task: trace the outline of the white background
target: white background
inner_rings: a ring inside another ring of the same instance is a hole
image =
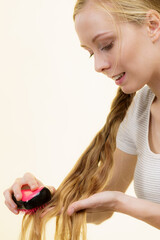
[[[103,127],[113,98],[117,88],[113,82],[102,75],[96,73],[93,69],[93,60],[89,59],[89,54],[80,48],[80,44],[75,32],[72,17],[73,9],[75,1],[67,0],[45,0],[1,0],[0,3],[0,160],[1,164],[0,171],[0,233],[1,239],[8,240],[16,240],[20,230],[22,215],[17,216],[13,214],[5,207],[4,202],[3,191],[12,184],[15,178],[20,177],[27,171],[32,172],[47,185],[53,185],[57,188],[63,179],[98,131]],[[92,224],[88,225],[88,240],[102,240],[106,239],[113,240],[121,239],[125,240],[142,239],[159,239],[159,231],[156,229],[140,221],[125,215],[119,214],[115,214],[111,219],[100,225],[96,226]],[[49,229],[49,234],[52,235],[54,221],[48,225]],[[132,184],[127,193],[134,196]]]

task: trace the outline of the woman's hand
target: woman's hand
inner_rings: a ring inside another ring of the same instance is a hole
[[[75,212],[86,209],[87,213],[97,213],[108,212],[112,212],[116,211],[116,206],[118,198],[121,194],[123,194],[122,192],[114,191],[106,191],[98,193],[97,193],[93,195],[86,199],[80,200],[73,203],[69,206],[67,212],[70,217],[74,212]]]
[[[22,197],[21,190],[22,189],[30,188],[32,191],[37,189],[39,187],[43,186],[43,183],[39,180],[33,175],[30,173],[25,173],[23,177],[21,178],[17,178],[11,187],[5,190],[3,194],[4,194],[5,199],[5,203],[9,210],[15,214],[18,214],[19,212],[15,203],[12,198],[12,195],[13,193],[17,200],[17,201],[21,200]],[[52,187],[49,187],[47,186],[51,192],[53,195],[55,191],[56,190]]]

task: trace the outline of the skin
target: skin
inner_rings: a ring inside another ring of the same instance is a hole
[[[75,26],[81,45],[92,54],[93,54],[96,71],[104,74],[110,78],[114,75],[124,72],[126,72],[126,79],[120,86],[123,92],[128,93],[132,93],[142,88],[146,84],[148,84],[156,94],[160,98],[160,69],[159,67],[160,57],[159,53],[160,49],[159,32],[157,32],[156,27],[152,22],[153,26],[148,25],[138,26],[134,24],[116,22],[116,23],[121,34],[119,38],[115,25],[111,17],[102,9],[96,8],[94,4],[90,3],[75,17]],[[106,34],[97,38],[95,42],[92,41],[96,35],[107,32],[109,35]],[[113,46],[109,49],[105,48],[107,46],[113,42]],[[119,55],[116,70],[115,68],[117,57]],[[155,18],[156,16],[153,15],[152,18]],[[120,43],[120,50],[118,46]]]
[[[118,36],[113,19],[101,9],[97,9],[94,4],[88,3],[80,13],[75,17],[75,27],[81,44],[94,58],[96,71],[104,74],[110,78],[114,75],[125,72],[126,76],[124,81],[120,86],[123,92],[128,93],[132,93],[140,89],[146,84],[148,85],[155,94],[155,99],[151,107],[151,112],[152,122],[157,129],[160,129],[160,117],[158,120],[158,110],[160,106],[160,70],[159,66],[160,60],[160,16],[155,10],[149,10],[146,16],[146,21],[144,25],[139,26],[129,23],[124,23],[116,21],[116,23],[121,34]],[[130,156],[120,150],[116,149],[114,156],[114,161],[117,162],[115,172],[115,176],[117,176],[117,170],[120,176],[126,176],[126,181],[120,185],[121,180],[118,180],[116,184],[114,178],[111,184],[112,191],[105,190],[86,199],[75,202],[70,205],[67,212],[69,216],[78,211],[84,209],[88,212],[98,212],[98,216],[102,212],[120,212],[141,220],[159,229],[160,229],[160,204],[153,203],[145,200],[134,198],[124,193],[132,179],[133,178],[128,179],[129,176],[126,164],[131,164],[131,157],[134,161],[131,171],[133,175],[136,160],[136,156]],[[21,198],[20,189],[26,183],[32,190],[43,184],[31,174],[27,173],[21,178],[16,180],[12,186],[4,192],[5,202],[9,209],[16,214],[18,214],[16,206],[12,200],[11,195],[13,192],[19,201]],[[154,139],[155,132],[153,126],[149,138]],[[160,152],[160,148],[154,145],[154,141],[150,141],[155,149],[155,151]],[[94,43],[92,40],[99,34],[106,32],[105,35],[97,37]],[[118,166],[119,162],[125,163],[121,170]],[[158,141],[160,142],[160,136],[156,136]],[[52,194],[56,190],[52,187]]]
[[[33,191],[37,189],[39,187],[44,186],[42,182],[36,178],[35,179],[34,175],[28,172],[27,173],[26,172],[22,178],[17,178],[11,187],[5,190],[3,194],[4,194],[5,199],[5,203],[6,205],[9,209],[11,211],[15,214],[19,214],[19,212],[15,203],[12,199],[12,194],[14,194],[14,195],[18,201],[22,199],[21,189],[24,189],[29,188]],[[47,186],[52,194],[54,194],[55,190],[55,188],[51,186]]]
[[[160,16],[156,11],[152,10],[148,11],[145,24],[138,26],[132,23],[124,23],[116,21],[116,23],[121,34],[118,36],[114,23],[110,16],[106,14],[103,10],[96,8],[93,4],[89,4],[75,17],[75,27],[82,47],[83,47],[94,57],[95,69],[96,71],[104,74],[110,78],[122,72],[126,72],[126,78],[120,86],[123,92],[128,94],[137,91],[147,84],[155,94],[155,99],[150,110],[154,109],[154,115],[151,116],[160,128],[160,122],[158,118],[158,109],[160,106],[160,70],[159,66],[160,58]],[[68,213],[70,216],[75,212],[86,208],[89,211],[94,211],[94,209],[101,211],[115,211],[127,214],[148,223],[156,228],[160,229],[160,205],[145,200],[133,198],[119,191],[103,191],[105,192],[98,193],[86,199],[78,201],[70,205],[68,209]],[[151,212],[146,210],[147,208],[151,208]],[[103,35],[98,35],[102,33],[107,33]],[[118,57],[117,65],[116,66],[117,55]],[[98,36],[94,42],[95,36]],[[154,135],[153,130],[152,133]]]

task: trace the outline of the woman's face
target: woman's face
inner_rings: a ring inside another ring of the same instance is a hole
[[[138,90],[144,86],[144,85],[149,83],[151,79],[155,78],[155,56],[151,39],[149,38],[147,29],[146,25],[141,26],[137,26],[134,24],[128,23],[116,22],[116,26],[112,19],[104,10],[90,4],[90,5],[84,7],[84,8],[80,13],[76,15],[75,22],[75,27],[82,47],[85,48],[94,59],[95,70],[102,73],[106,75],[113,80],[116,84],[120,86],[123,92],[128,93],[132,93]],[[115,80],[114,76],[116,76],[125,73],[120,80]],[[119,35],[117,32],[116,27],[117,26],[119,31]]]

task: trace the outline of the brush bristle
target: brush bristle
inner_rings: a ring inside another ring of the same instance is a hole
[[[19,209],[22,213],[29,214],[34,214],[37,210],[42,209],[46,206],[46,205],[46,204],[39,207],[34,208],[27,210],[29,209]]]

